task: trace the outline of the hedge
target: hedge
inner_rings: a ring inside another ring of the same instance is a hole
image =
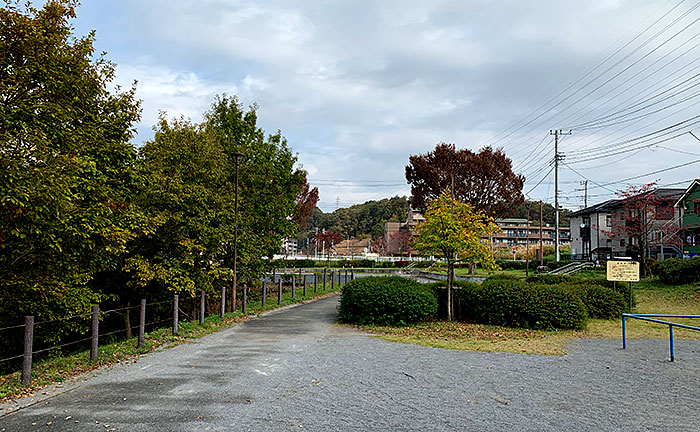
[[[436,316],[438,307],[435,292],[426,285],[404,278],[396,276],[384,277],[362,277],[349,282],[343,286],[339,306],[339,319],[344,322],[362,324],[393,325],[406,325],[422,321]]]
[[[655,263],[654,268],[658,274],[660,281],[665,284],[672,285],[686,284],[700,281],[700,257],[695,257],[691,259],[670,258]]]

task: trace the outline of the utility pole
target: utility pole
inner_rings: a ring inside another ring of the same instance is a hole
[[[543,265],[543,204],[541,199],[539,203],[540,207],[540,216],[539,237],[539,249],[540,267],[544,266]]]
[[[587,190],[588,180],[585,180],[580,183],[584,186],[584,208],[587,208]]]
[[[550,130],[550,135],[554,135],[555,138],[554,165],[555,192],[554,190],[555,200],[554,204],[555,208],[555,250],[556,262],[560,262],[560,256],[559,243],[560,239],[559,224],[559,215],[558,192],[558,165],[560,158],[558,150],[559,135],[571,135],[572,133],[570,129],[566,134],[563,130],[559,129],[557,130]]]

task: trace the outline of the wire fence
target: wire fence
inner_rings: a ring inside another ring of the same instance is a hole
[[[167,322],[172,325],[172,334],[178,334],[178,321],[197,321],[203,324],[205,317],[216,307],[203,291],[198,295],[180,299],[178,294],[173,299],[150,303],[143,299],[139,305],[116,307],[101,311],[99,306],[93,306],[91,312],[73,315],[68,317],[35,322],[33,316],[25,316],[25,323],[0,328],[0,337],[12,348],[0,353],[0,374],[22,369],[21,380],[26,385],[31,384],[31,371],[33,363],[56,353],[72,352],[90,347],[90,360],[98,360],[100,340],[110,342],[129,339],[137,335],[137,348],[144,346],[146,333],[163,328]],[[292,300],[298,295],[306,296],[311,288],[314,293],[338,286],[354,278],[354,272],[338,270],[329,272],[305,274],[288,273],[272,274],[270,278],[266,276],[256,284],[243,284],[240,302],[244,313],[249,302],[260,302],[263,306],[271,299],[277,298],[277,304],[281,304],[283,292],[291,292]],[[223,319],[226,298],[212,301],[221,304],[220,310]],[[138,315],[138,325],[132,325],[132,319]],[[236,304],[230,301],[230,309],[235,310]]]

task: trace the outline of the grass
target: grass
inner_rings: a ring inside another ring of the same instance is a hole
[[[621,339],[621,319],[610,320],[590,319],[585,330],[538,331],[456,322],[433,321],[404,327],[370,326],[352,326],[386,340],[439,348],[479,351],[493,351],[534,354],[565,355],[567,345],[574,339],[585,338]],[[637,302],[636,313],[692,314],[700,316],[700,284],[691,284],[671,287],[665,286],[655,281],[646,280],[634,285]],[[626,322],[627,337],[632,339],[647,338],[668,338],[668,326],[629,318]],[[678,339],[700,340],[700,331],[674,328],[674,337]],[[700,327],[700,319],[675,319],[672,321]]]
[[[306,297],[302,296],[303,287],[297,287],[296,299],[292,299],[290,287],[285,287],[281,305],[277,305],[277,286],[268,286],[268,296],[265,307],[262,307],[260,298],[249,301],[247,308],[247,314],[243,315],[239,306],[236,312],[226,313],[223,319],[218,315],[210,315],[205,318],[204,324],[200,325],[198,321],[180,321],[178,335],[173,335],[171,327],[162,328],[145,334],[144,348],[136,348],[136,337],[99,346],[99,355],[96,361],[90,361],[88,349],[65,355],[59,355],[34,363],[32,367],[32,383],[29,387],[22,384],[19,371],[0,376],[0,403],[20,397],[35,395],[35,391],[75,378],[79,375],[124,361],[129,361],[152,352],[192,341],[203,336],[226,328],[236,323],[245,321],[265,311],[296,303],[303,303],[337,293],[330,290],[330,282],[325,291],[320,283],[317,294],[313,292],[313,284],[308,285]]]

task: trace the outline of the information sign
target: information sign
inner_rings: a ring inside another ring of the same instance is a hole
[[[607,263],[607,272],[606,276],[608,281],[637,282],[640,280],[640,267],[639,262],[633,261],[621,261],[609,260]]]

